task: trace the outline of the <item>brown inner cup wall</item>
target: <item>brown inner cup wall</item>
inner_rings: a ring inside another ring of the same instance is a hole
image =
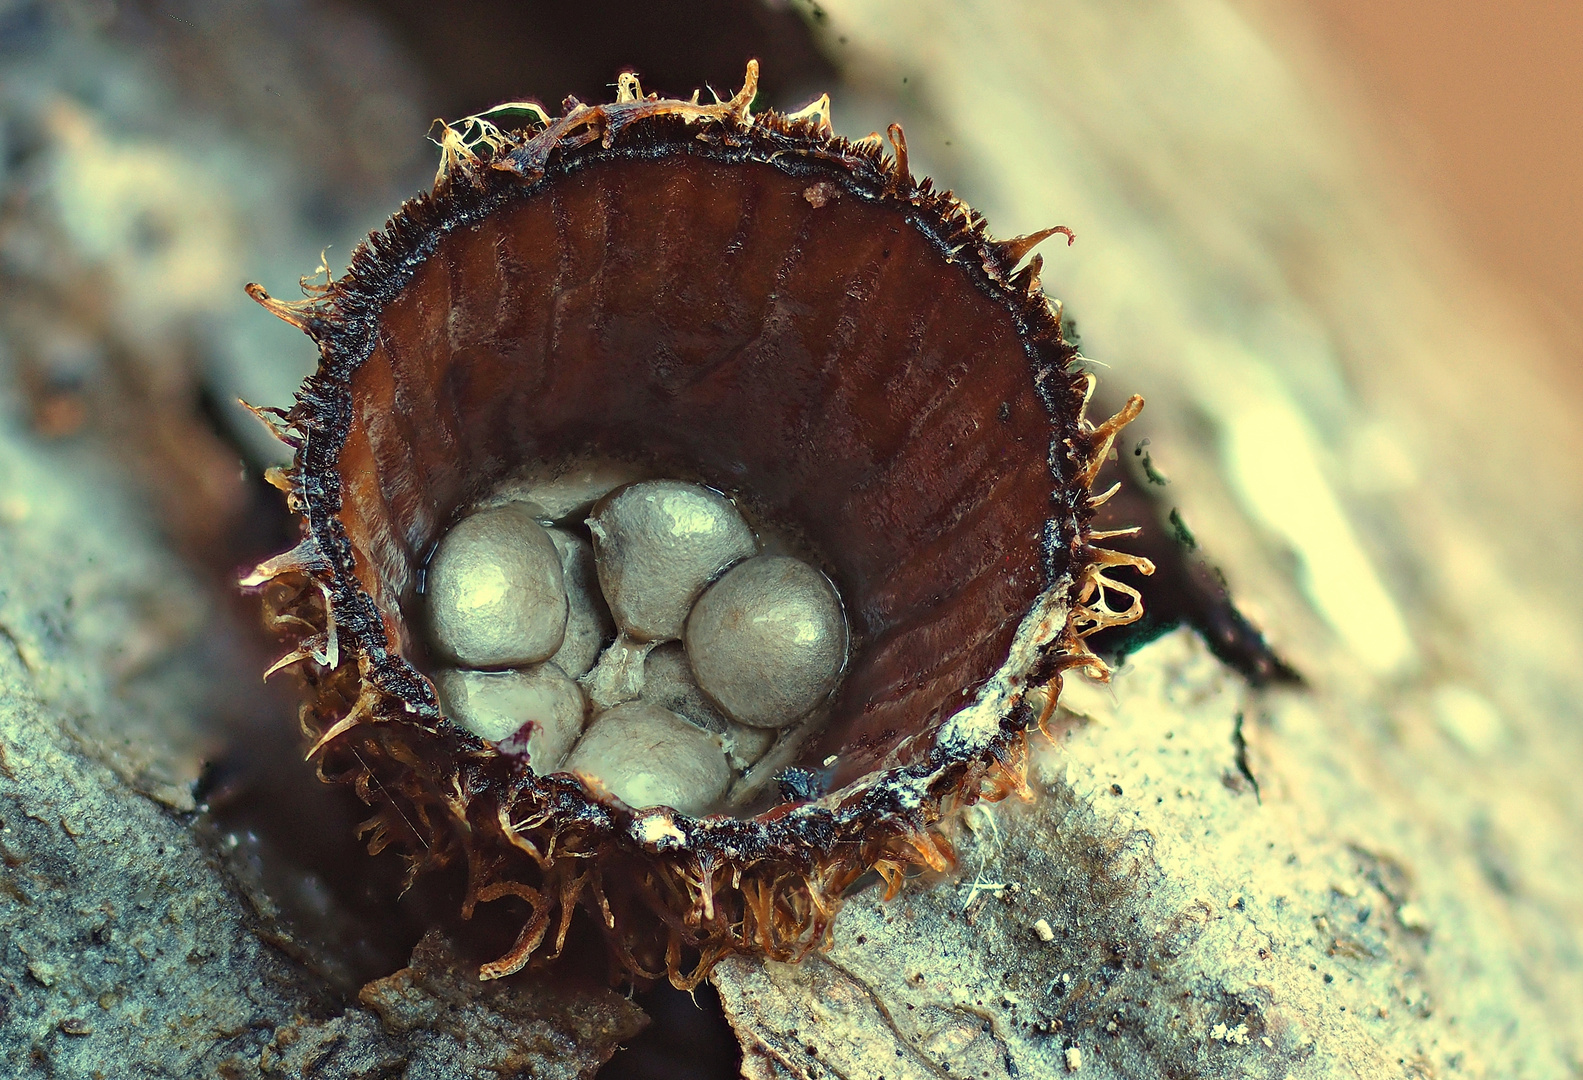
[[[958,709],[1003,662],[1017,624],[1045,585],[1041,539],[1051,508],[1050,419],[1033,386],[1031,366],[1009,311],[972,283],[895,205],[765,164],[725,163],[678,151],[658,160],[603,160],[582,167],[447,235],[382,314],[374,350],[351,378],[355,415],[339,460],[345,528],[356,551],[358,576],[380,607],[394,647],[413,659],[419,648],[408,636],[421,564],[455,514],[522,464],[584,450],[654,461],[743,496],[768,516],[800,529],[822,555],[842,595],[858,646],[833,721],[810,756],[841,752],[845,776],[877,766],[900,740]]]

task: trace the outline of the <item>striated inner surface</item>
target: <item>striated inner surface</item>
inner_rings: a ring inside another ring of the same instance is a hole
[[[947,258],[895,203],[874,202],[833,169],[734,162],[674,149],[660,157],[614,152],[499,198],[501,206],[452,227],[383,310],[373,351],[352,376],[354,415],[338,465],[343,487],[342,521],[357,554],[357,570],[403,655],[424,663],[412,612],[421,566],[455,514],[524,464],[589,451],[655,463],[738,495],[762,517],[801,532],[839,589],[851,620],[854,656],[824,738],[806,754],[814,764],[839,753],[838,783],[880,764],[898,743],[958,709],[1005,658],[1012,633],[1046,582],[1045,525],[1052,512],[1051,425],[1011,314]]]

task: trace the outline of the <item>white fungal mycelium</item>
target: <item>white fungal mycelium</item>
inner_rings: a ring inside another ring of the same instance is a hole
[[[579,680],[596,710],[605,710],[638,698],[643,690],[646,657],[655,646],[655,642],[633,639],[623,632],[617,636],[592,669]]]
[[[753,534],[729,498],[702,485],[672,481],[645,481],[617,490],[596,506],[588,522],[597,555],[599,581],[618,627],[635,638],[657,642],[680,637],[692,603],[717,574],[756,551]]]
[[[588,541],[564,529],[551,527],[548,532],[562,560],[563,581],[568,600],[568,613],[563,641],[551,659],[572,678],[579,678],[592,668],[606,642],[614,636],[614,626],[598,585],[593,549]]]
[[[515,667],[542,661],[553,655],[562,643],[567,622],[567,603],[561,556],[546,529],[523,506],[510,504],[476,512],[457,523],[439,544],[426,570],[426,606],[432,643],[444,657],[471,668]]]
[[[556,664],[547,662],[525,668],[494,672],[448,669],[436,673],[435,681],[446,716],[475,735],[497,744],[505,752],[526,757],[537,773],[555,771],[582,731],[587,706],[581,690]]]
[[[668,709],[639,701],[620,705],[598,717],[563,764],[563,770],[589,776],[610,793],[636,809],[665,805],[685,814],[703,814],[723,796],[732,774],[718,736],[696,727]]]
[[[847,630],[840,600],[830,580],[808,563],[786,556],[762,556],[738,564],[703,594],[687,621],[685,641],[688,658],[699,687],[733,719],[755,727],[779,728],[804,716],[826,697],[839,677],[846,659]]]

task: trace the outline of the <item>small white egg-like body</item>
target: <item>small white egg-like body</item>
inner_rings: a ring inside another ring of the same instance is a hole
[[[718,573],[755,552],[754,535],[728,498],[701,485],[674,481],[644,481],[619,490],[597,505],[588,523],[595,544],[600,584],[618,627],[634,637],[655,642],[679,638],[693,602]]]
[[[595,502],[616,488],[640,479],[643,473],[632,465],[605,459],[591,459],[566,464],[558,468],[533,467],[524,470],[483,502],[485,506],[501,505],[508,502],[526,503],[538,519],[545,523],[583,520]]]
[[[640,701],[618,706],[597,718],[563,764],[563,771],[580,773],[598,781],[605,789],[635,809],[666,805],[684,814],[703,814],[723,796],[732,775],[718,737],[698,728],[667,709]]]
[[[731,721],[728,730],[720,735],[729,763],[738,771],[745,772],[760,760],[774,743],[779,733],[778,729],[754,727]]]
[[[670,709],[694,725],[719,735],[731,765],[738,770],[745,770],[760,758],[777,736],[775,729],[750,727],[730,719],[698,687],[681,642],[668,642],[657,647],[648,655],[644,668],[643,701]]]
[[[547,531],[525,507],[513,504],[480,511],[460,520],[441,541],[427,568],[426,605],[432,643],[441,655],[468,668],[517,667],[542,661],[553,655],[562,643],[568,616],[561,556]]]
[[[531,667],[497,672],[447,669],[437,673],[435,680],[445,715],[458,725],[499,746],[503,752],[526,757],[535,771],[541,774],[555,771],[582,731],[587,706],[581,690],[555,663],[542,663]]]
[[[730,721],[702,692],[697,685],[680,642],[668,642],[655,647],[646,657],[641,697],[644,701],[669,709],[695,725],[718,734],[724,733]]]
[[[790,724],[817,706],[834,686],[845,663],[848,634],[840,600],[831,582],[813,566],[788,556],[761,556],[736,565],[702,595],[687,621],[685,641],[688,659],[699,687],[733,719],[749,726],[775,728]]]
[[[572,678],[577,679],[591,669],[607,641],[615,635],[614,626],[598,586],[593,550],[589,542],[563,529],[551,528],[548,532],[562,560],[563,581],[568,601],[568,613],[563,640],[559,648],[550,659]]]

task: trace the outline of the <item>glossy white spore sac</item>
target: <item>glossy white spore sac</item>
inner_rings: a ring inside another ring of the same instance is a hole
[[[592,668],[606,642],[615,636],[614,625],[598,585],[593,549],[589,542],[563,529],[554,528],[547,530],[561,558],[564,585],[568,600],[568,613],[563,640],[559,648],[550,659],[572,678],[579,678]]]
[[[699,686],[734,720],[756,727],[781,727],[796,721],[820,703],[834,686],[845,663],[848,636],[843,610],[834,586],[818,569],[788,556],[760,556],[737,565],[704,593],[687,621],[685,642],[688,657]]]
[[[528,668],[494,672],[447,669],[437,673],[435,680],[445,715],[456,724],[499,746],[503,752],[527,757],[534,770],[541,774],[556,770],[582,731],[587,708],[581,689],[555,664],[546,662]]]
[[[648,655],[644,668],[643,701],[670,709],[694,725],[719,735],[731,765],[738,770],[745,770],[760,758],[776,738],[776,730],[746,726],[730,719],[698,687],[683,648],[679,642],[668,642],[657,647]]]
[[[432,643],[440,654],[463,666],[477,668],[517,667],[542,661],[553,655],[562,643],[568,616],[561,557],[548,533],[523,506],[509,505],[476,512],[457,523],[440,543],[427,569],[426,602]]]
[[[692,603],[718,573],[755,552],[755,540],[750,529],[727,497],[700,485],[673,481],[646,481],[618,490],[596,506],[588,524],[594,540],[600,584],[618,626],[633,637],[654,642],[679,638]]]
[[[723,796],[732,775],[718,737],[687,722],[669,709],[641,702],[633,702],[616,707],[598,717],[563,764],[564,771],[582,774],[597,780],[605,789],[635,809],[666,805],[684,814],[703,814]]]

